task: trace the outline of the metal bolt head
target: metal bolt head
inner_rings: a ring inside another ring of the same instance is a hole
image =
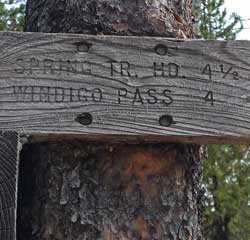
[[[174,121],[172,116],[170,115],[162,115],[159,119],[159,123],[160,125],[166,127],[170,127],[173,123],[174,125]]]
[[[75,44],[77,48],[77,51],[80,52],[88,52],[90,49],[92,45],[91,43],[85,42],[76,42]]]
[[[92,115],[89,113],[83,113],[79,115],[76,119],[76,121],[80,123],[82,125],[90,125],[92,123],[93,119]]]
[[[162,56],[167,54],[168,50],[168,47],[166,45],[162,44],[158,44],[157,46],[156,44],[154,51],[155,49],[155,51],[158,55],[162,55]]]

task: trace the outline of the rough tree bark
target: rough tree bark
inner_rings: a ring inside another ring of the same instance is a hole
[[[139,145],[126,144],[92,143],[76,141],[59,140],[55,142],[39,144],[26,144],[21,153],[18,216],[18,239],[69,240],[91,239],[118,240],[156,240],[171,239],[182,240],[201,239],[199,205],[201,166],[199,155],[199,146],[170,143]],[[27,5],[26,31],[57,32],[100,34],[161,36],[174,37],[192,37],[191,18],[191,0],[130,0],[126,1],[116,0],[43,0],[28,0]]]

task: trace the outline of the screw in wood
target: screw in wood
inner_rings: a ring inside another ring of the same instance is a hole
[[[166,127],[170,127],[171,125],[175,123],[172,116],[170,115],[162,115],[159,119],[159,124],[162,126]]]
[[[162,44],[158,44],[157,46],[156,44],[154,51],[155,49],[155,52],[159,55],[166,55],[168,51],[168,47],[166,45]]]
[[[93,119],[92,115],[88,113],[83,113],[79,115],[76,119],[76,121],[83,125],[90,125],[92,123]]]
[[[90,49],[92,45],[91,43],[85,42],[75,42],[77,43],[73,43],[76,45],[78,53],[79,52],[88,52]]]

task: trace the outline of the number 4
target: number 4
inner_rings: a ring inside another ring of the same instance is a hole
[[[205,97],[206,98],[204,98],[206,102],[210,102],[212,107],[213,105],[214,107],[214,103],[215,101],[213,97],[213,92],[212,91],[208,91],[208,92]]]

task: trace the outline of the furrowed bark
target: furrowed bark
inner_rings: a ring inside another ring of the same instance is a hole
[[[176,1],[154,0],[150,1],[146,0],[129,0],[125,1],[115,0],[106,0],[102,1],[92,0],[71,0],[67,1],[63,0],[52,0],[54,1],[44,0],[42,3],[38,0],[27,0],[26,22],[25,31],[38,32],[52,32],[100,34],[117,35],[135,35],[176,37],[183,34],[189,37],[194,37],[191,25],[192,0],[180,0]]]
[[[199,180],[201,171],[198,150],[198,146],[188,146],[176,144],[138,145],[114,145],[67,141],[43,144],[26,145],[21,156],[22,161],[20,170],[21,180],[19,190],[19,227],[18,231],[20,239],[103,239],[107,240],[114,239],[200,239],[197,195],[199,191]]]
[[[115,144],[106,144],[95,142],[86,143],[79,140],[70,141],[58,140],[40,144],[27,144],[22,152],[21,161],[19,192],[18,233],[20,239],[63,239],[101,239],[108,240],[155,239],[159,240],[168,239],[201,239],[199,207],[201,164],[199,156],[199,146],[169,143],[141,145]],[[132,1],[121,1],[115,0],[97,1],[91,0],[48,1],[28,0],[27,7],[26,31],[61,32],[100,34],[161,36],[174,37],[193,37],[191,22],[191,1],[148,1],[144,0]]]

